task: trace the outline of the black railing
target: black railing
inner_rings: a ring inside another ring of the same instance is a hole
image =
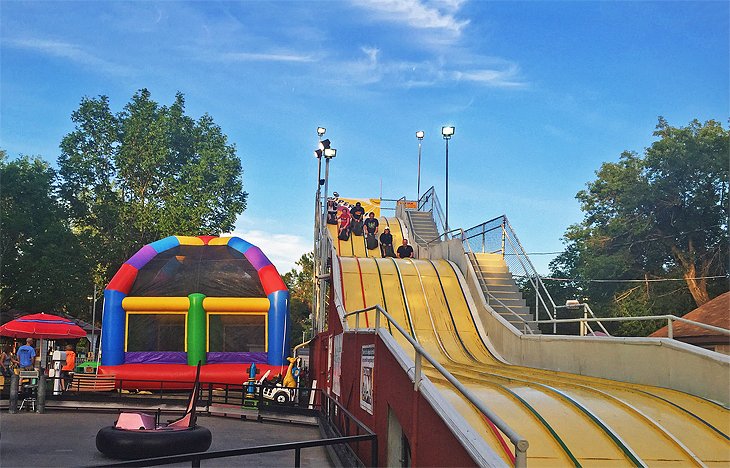
[[[293,466],[297,467],[301,466],[301,451],[307,448],[333,446],[340,448],[339,453],[341,457],[344,451],[346,457],[351,459],[353,465],[364,465],[360,458],[360,443],[370,443],[369,466],[377,466],[378,452],[377,438],[376,434],[355,417],[339,402],[320,390],[308,389],[319,392],[321,402],[318,414],[320,420],[326,431],[335,435],[324,439],[303,441],[215,451],[202,452],[134,460],[115,463],[107,463],[92,466],[127,467],[165,465],[174,463],[191,462],[191,467],[199,467],[202,460],[233,457],[256,454],[289,451],[294,451]],[[275,400],[270,400],[262,404],[282,407],[286,405],[277,405]],[[258,397],[263,398],[264,389],[259,386]],[[301,401],[301,405],[309,405]],[[230,403],[234,400],[224,400]]]

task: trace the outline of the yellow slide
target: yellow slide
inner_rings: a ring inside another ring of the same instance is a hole
[[[467,302],[456,266],[444,260],[422,260],[360,257],[356,248],[340,245],[338,249],[341,278],[334,279],[342,287],[345,311],[349,312],[380,304],[436,359],[512,428],[529,441],[528,465],[565,466],[654,466],[663,465],[686,466],[730,466],[730,412],[718,404],[674,390],[505,364],[492,355]],[[507,438],[434,369],[429,366],[423,370],[441,393],[507,464],[514,460],[513,446]],[[374,313],[360,315],[359,327],[374,327]],[[411,345],[396,332],[392,335],[407,350]],[[348,325],[355,328],[355,317],[348,317]]]

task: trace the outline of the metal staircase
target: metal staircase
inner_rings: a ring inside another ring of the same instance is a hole
[[[475,253],[469,252],[468,255],[476,273],[486,300],[493,309],[514,326],[525,333],[539,334],[540,331],[529,308],[510,271],[501,253]]]
[[[410,226],[412,240],[410,241],[424,247],[426,247],[428,243],[438,238],[439,237],[439,233],[431,211],[421,211],[409,210],[405,212]]]

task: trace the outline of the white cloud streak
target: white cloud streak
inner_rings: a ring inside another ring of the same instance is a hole
[[[428,2],[417,0],[353,0],[354,4],[373,13],[379,19],[404,23],[412,28],[440,31],[458,37],[469,23],[469,20],[459,20],[452,14],[441,10],[459,11],[462,1]]]
[[[299,62],[303,63],[316,61],[316,59],[309,55],[286,54],[268,53],[231,52],[215,54],[216,59],[221,61],[232,62]]]
[[[108,74],[117,75],[128,75],[132,71],[128,68],[114,63],[96,56],[79,46],[71,43],[53,40],[33,38],[26,39],[16,39],[4,40],[3,44],[9,47],[20,49],[34,51],[46,55],[60,58],[98,70]]]

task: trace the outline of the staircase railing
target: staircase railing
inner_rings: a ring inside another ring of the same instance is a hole
[[[502,215],[465,231],[464,240],[472,250],[484,253],[496,253],[501,254],[510,271],[516,277],[524,278],[526,282],[522,286],[523,291],[526,289],[534,292],[534,318],[537,323],[545,322],[553,324],[553,333],[557,333],[557,310],[565,306],[557,306],[529,258],[506,216]],[[608,335],[609,333],[601,323],[597,322],[602,331]],[[596,318],[591,309],[587,309],[592,317]],[[545,315],[546,319],[541,321],[541,315]]]
[[[432,186],[422,195],[418,201],[418,211],[431,211],[439,233],[445,233],[446,231],[443,211],[433,186]]]
[[[466,240],[466,236],[465,231],[461,230],[461,236],[465,252],[471,263],[478,282],[481,289],[484,293],[486,303],[489,307],[493,303],[497,303],[509,312],[513,316],[517,318],[522,324],[522,332],[528,334],[534,334],[534,332],[526,320],[522,316],[518,314],[509,306],[504,303],[491,292],[485,279],[483,273],[479,267],[476,257],[470,245]]]

